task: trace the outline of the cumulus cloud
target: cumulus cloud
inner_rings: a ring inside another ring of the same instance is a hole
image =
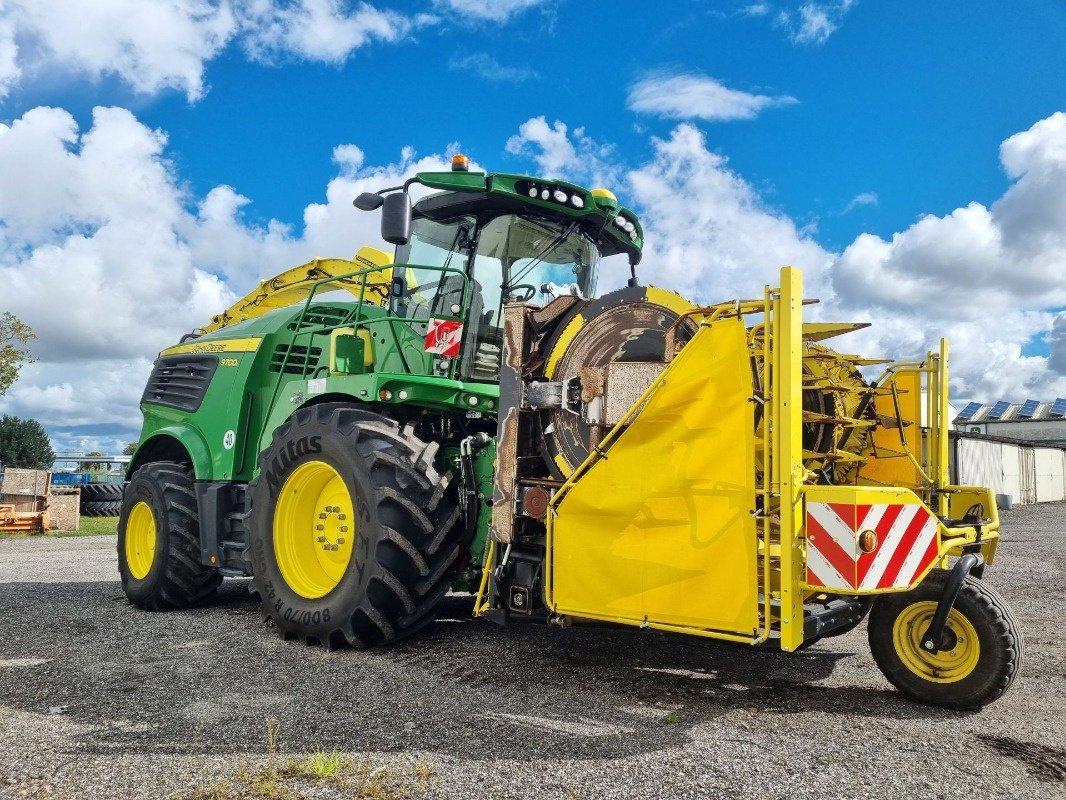
[[[729,88],[716,79],[701,74],[675,74],[656,72],[648,75],[631,86],[628,95],[628,107],[632,110],[670,119],[700,119],[712,121],[723,121],[753,118],[766,108],[794,104],[799,101],[789,96],[774,96],[750,93]]]
[[[449,70],[470,72],[486,80],[494,82],[518,84],[538,77],[538,72],[528,67],[505,66],[501,64],[494,58],[486,53],[475,53],[466,55],[456,54],[448,63]]]
[[[29,367],[0,405],[3,412],[38,418],[51,430],[89,425],[120,431],[116,438],[135,438],[139,423],[138,401],[155,353],[206,321],[261,279],[316,256],[349,257],[364,243],[386,248],[379,236],[377,215],[358,213],[350,203],[358,193],[400,183],[416,171],[447,169],[446,155],[417,156],[408,148],[392,165],[368,166],[356,145],[341,145],[333,152],[338,174],[326,186],[324,200],[307,205],[300,228],[273,221],[253,226],[241,217],[250,200],[229,186],[217,186],[202,197],[190,196],[166,156],[166,135],[142,125],[127,109],[95,108],[91,128],[82,132],[68,111],[36,107],[9,125],[0,125],[0,310],[13,312],[36,330],[38,363]]]
[[[147,3],[136,0],[112,0],[106,3],[89,0],[53,0],[47,4],[30,0],[7,0],[0,8],[0,52],[4,51],[4,28],[10,43],[19,45],[9,58],[7,87],[13,86],[21,71],[24,77],[59,69],[97,80],[107,75],[118,75],[137,92],[152,93],[165,89],[177,89],[195,101],[204,91],[204,63],[216,56],[235,33],[238,24],[229,3],[212,0],[175,0],[165,3]],[[0,87],[3,83],[4,67],[0,59]]]
[[[508,153],[528,157],[537,164],[539,174],[545,177],[574,178],[590,183],[600,184],[613,183],[620,166],[614,161],[614,148],[610,145],[600,144],[587,135],[583,127],[577,127],[571,133],[565,123],[557,121],[549,125],[543,115],[528,120],[520,125],[519,132],[508,139],[505,148]]]
[[[341,0],[300,0],[296,3],[284,4],[269,0],[238,0],[241,16],[242,43],[246,51],[255,58],[269,61],[279,57],[296,57],[312,61],[343,62],[355,50],[371,41],[394,42],[405,36],[413,29],[434,19],[426,15],[412,17],[360,3],[350,12]]]
[[[138,93],[153,94],[167,89],[180,91],[192,102],[205,93],[205,66],[234,41],[253,59],[267,63],[289,58],[328,63],[342,63],[353,51],[374,41],[395,42],[408,36],[414,30],[437,20],[430,14],[405,14],[347,0],[168,0],[159,3],[140,0],[52,0],[46,4],[35,0],[5,0],[0,5],[0,99],[22,81],[61,70],[94,81],[116,75]]]

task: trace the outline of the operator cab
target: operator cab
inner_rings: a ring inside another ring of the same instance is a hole
[[[466,306],[460,364],[461,379],[495,383],[498,378],[502,348],[503,305],[520,301],[542,306],[559,295],[572,294],[587,298],[594,296],[601,249],[578,220],[555,219],[530,213],[500,213],[497,199],[497,208],[438,219],[418,213],[423,210],[416,205],[408,243],[397,246],[391,305],[391,313],[414,320],[458,317]],[[463,289],[469,285],[469,303],[463,303]],[[450,272],[418,268],[422,266],[457,270]]]

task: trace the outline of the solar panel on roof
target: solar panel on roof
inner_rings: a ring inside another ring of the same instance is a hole
[[[992,408],[987,415],[989,419],[999,419],[1010,407],[1011,403],[1004,401],[998,401]]]
[[[982,406],[982,404],[977,402],[971,402],[965,407],[959,415],[958,419],[963,420],[969,420]]]
[[[1039,405],[1039,401],[1031,400],[1026,400],[1022,406],[1018,414],[1018,418],[1032,418],[1036,412]]]
[[[1066,398],[1057,398],[1052,405],[1050,412],[1051,416],[1061,417],[1066,416]]]

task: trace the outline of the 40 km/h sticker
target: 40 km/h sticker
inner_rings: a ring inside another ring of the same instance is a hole
[[[224,433],[222,444],[224,448],[228,450],[233,448],[235,441],[235,430],[229,430]]]

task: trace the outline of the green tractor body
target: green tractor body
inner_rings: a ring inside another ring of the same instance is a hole
[[[433,443],[433,463],[420,465],[422,473],[460,477],[445,479],[448,508],[462,507],[461,520],[448,518],[463,552],[445,571],[452,587],[473,591],[480,577],[490,518],[505,304],[516,301],[545,302],[558,294],[592,297],[601,258],[624,253],[635,267],[643,244],[639,221],[606,190],[588,190],[563,181],[459,170],[420,174],[396,193],[360,197],[369,211],[383,203],[382,234],[398,246],[394,263],[384,268],[389,284],[381,291],[381,263],[314,281],[304,301],[189,337],[160,353],[142,398],[143,430],[128,472],[132,483],[122,521],[122,573],[132,600],[153,609],[197,603],[222,577],[253,574],[252,487],[266,486],[273,506],[290,465],[320,446],[318,439],[297,437],[271,452],[278,431],[300,414],[350,408],[381,417],[366,424],[393,423],[415,449]],[[146,508],[160,513],[170,501],[135,476],[160,464],[183,474],[181,492],[190,523],[184,535],[166,543],[185,566],[177,581],[169,581],[153,549],[164,545],[159,519],[154,532],[126,529],[140,489],[143,505],[135,520],[148,520]],[[439,191],[412,205],[406,189],[414,182]],[[366,641],[395,638],[401,631],[381,625]],[[338,631],[325,629],[312,638],[327,640]],[[336,542],[322,541],[327,560]],[[304,592],[314,595],[316,583],[312,575]],[[419,572],[429,560],[416,553]]]

